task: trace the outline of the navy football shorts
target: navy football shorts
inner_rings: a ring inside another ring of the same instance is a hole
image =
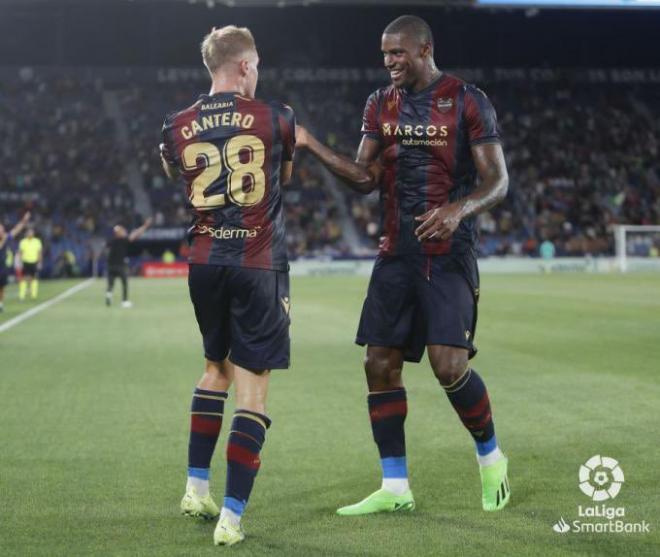
[[[0,271],[0,288],[4,288],[8,283],[8,275],[6,272],[2,271]]]
[[[38,273],[38,270],[37,263],[25,263],[25,261],[22,265],[22,272],[23,276],[36,277]]]
[[[287,369],[290,365],[289,312],[289,272],[258,269],[200,264],[190,264],[188,281],[190,294],[199,328],[203,338],[205,357],[212,361],[221,361],[228,357],[233,363],[249,370]]]
[[[479,280],[476,260],[471,254],[461,255],[413,255],[382,257],[376,259],[361,317],[356,340],[356,344],[398,348],[402,350],[406,361],[420,362],[427,345],[445,345],[466,348],[471,359],[477,352],[473,342],[476,329]]]

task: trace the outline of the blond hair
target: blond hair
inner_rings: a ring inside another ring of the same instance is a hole
[[[204,39],[201,45],[201,50],[203,61],[211,75],[227,62],[234,60],[239,56],[248,50],[252,50],[256,51],[256,45],[253,36],[247,27],[240,28],[233,25],[229,25],[218,29],[214,28]]]

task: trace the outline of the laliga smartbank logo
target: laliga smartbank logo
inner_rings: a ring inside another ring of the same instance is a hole
[[[574,533],[612,533],[617,534],[646,533],[650,532],[650,524],[644,520],[640,522],[629,522],[625,520],[627,510],[622,506],[610,506],[603,503],[599,505],[589,506],[578,505],[577,514],[579,518],[568,522],[561,516],[558,522],[551,527],[554,531],[561,534]],[[595,455],[580,466],[578,474],[579,486],[580,491],[594,502],[601,502],[616,498],[621,490],[625,477],[619,462],[613,458],[599,455]]]
[[[587,461],[584,465],[580,466],[579,473],[579,486],[582,492],[597,502],[615,498],[618,494],[624,481],[624,474],[618,462],[612,458],[595,455]]]

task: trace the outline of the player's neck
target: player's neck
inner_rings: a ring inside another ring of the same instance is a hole
[[[427,68],[422,77],[415,84],[412,88],[412,92],[415,93],[421,91],[427,87],[432,83],[441,77],[443,72],[438,69],[434,66]]]
[[[237,79],[222,77],[224,76],[217,76],[213,79],[209,95],[213,95],[221,93],[238,93],[243,96],[248,96],[247,94],[245,85],[240,83]]]

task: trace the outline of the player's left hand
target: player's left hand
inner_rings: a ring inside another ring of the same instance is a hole
[[[296,124],[295,130],[296,140],[296,147],[301,148],[307,148],[309,144],[309,134],[308,130],[304,127],[300,125]]]
[[[419,216],[415,217],[416,222],[421,220],[422,224],[416,228],[415,233],[419,241],[422,242],[431,239],[446,240],[450,238],[460,223],[461,219],[461,205],[457,203],[451,203],[442,207],[432,209]]]

